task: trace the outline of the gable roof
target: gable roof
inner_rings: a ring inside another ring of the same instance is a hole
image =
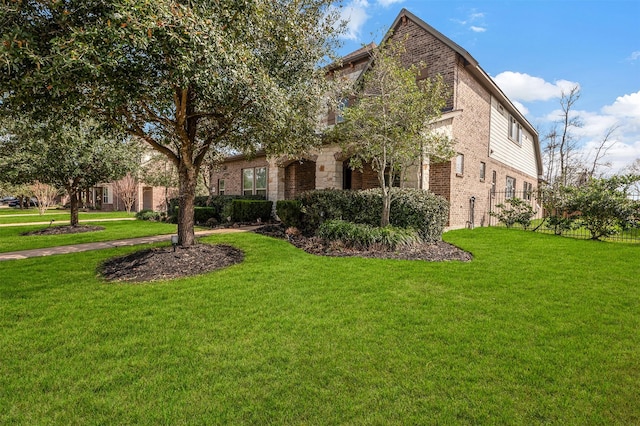
[[[380,44],[383,44],[392,36],[396,27],[401,23],[403,19],[409,19],[454,51],[464,59],[467,70],[514,116],[518,119],[532,136],[536,153],[537,171],[540,179],[543,175],[543,169],[539,139],[537,131],[520,111],[515,106],[487,73],[481,68],[479,64],[466,50],[449,38],[444,35],[415,15],[403,8],[396,18]]]

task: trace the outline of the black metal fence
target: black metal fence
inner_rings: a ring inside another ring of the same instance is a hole
[[[489,226],[508,226],[516,228],[532,230],[539,232],[560,235],[580,239],[592,239],[591,232],[581,224],[579,220],[573,221],[570,225],[560,224],[553,220],[551,214],[544,209],[538,192],[514,191],[493,191],[488,194],[489,200]],[[506,213],[510,210],[519,209],[523,211],[528,211],[525,205],[530,207],[534,213],[528,226],[524,226],[520,223],[506,224],[504,218],[508,214],[504,214],[501,221],[501,213]],[[616,233],[601,239],[609,241],[628,242],[640,242],[640,227],[630,227],[626,229],[618,229]],[[635,193],[627,196],[632,200],[640,202],[640,193]],[[519,200],[515,208],[510,201],[515,198]]]

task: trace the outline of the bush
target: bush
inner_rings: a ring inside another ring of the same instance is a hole
[[[318,230],[318,236],[331,241],[340,241],[346,246],[361,249],[368,249],[376,247],[381,247],[387,249],[394,250],[421,242],[421,238],[414,230],[389,226],[383,228],[362,224],[358,224],[341,220],[329,220],[322,223]]]
[[[300,231],[307,236],[314,235],[321,224],[326,220],[339,219],[343,219],[343,213],[346,209],[353,192],[332,189],[318,190],[304,192],[295,198],[301,203],[301,208]]]
[[[218,220],[217,217],[218,215],[216,209],[212,207],[200,207],[196,206],[194,209],[194,220],[196,224],[206,224],[210,219],[214,219]]]
[[[322,190],[305,192],[296,198],[301,204],[302,211],[300,229],[305,235],[313,235],[324,221],[337,219],[374,226],[379,226],[382,212],[382,198],[380,188],[371,190],[359,191]],[[427,191],[409,188],[393,188],[390,221],[392,226],[417,230],[421,239],[426,242],[434,242],[440,240],[448,219],[448,204],[446,200]]]
[[[241,199],[246,200],[264,200],[264,196],[254,195],[220,195],[216,196],[196,196],[194,202],[195,207],[206,207],[213,208],[213,217],[219,222],[226,222],[231,215],[231,203],[235,200]],[[177,222],[179,198],[174,198],[170,200],[169,207],[169,211],[171,214],[170,220]],[[203,224],[206,220],[202,222]]]
[[[443,232],[448,220],[449,212],[449,205],[445,198],[424,190],[413,188],[393,188],[390,215],[390,222],[393,226],[405,228],[415,229],[424,242],[430,243],[441,241]]]
[[[568,198],[565,204],[566,210],[578,217],[578,224],[589,230],[592,239],[598,239],[616,234],[623,229],[637,227],[638,213],[640,209],[638,203],[629,198],[627,193],[629,186],[638,181],[640,177],[636,176],[615,176],[605,179],[591,179],[583,186],[567,188]]]
[[[497,211],[493,211],[489,212],[490,215],[497,218],[501,222],[505,224],[507,228],[511,228],[515,224],[520,224],[525,230],[530,226],[531,220],[536,213],[531,205],[528,202],[516,197],[506,199],[504,203],[497,204],[495,207],[501,210]]]
[[[276,213],[277,215],[285,226],[299,228],[301,220],[301,202],[298,200],[280,200],[276,202]]]
[[[162,215],[160,212],[156,212],[151,210],[146,209],[140,211],[135,214],[136,219],[140,220],[151,221],[159,221],[162,219]]]
[[[262,221],[267,221],[271,218],[273,205],[273,201],[261,200],[245,200],[237,199],[232,201],[231,214],[232,221],[237,222],[252,222],[259,219]]]

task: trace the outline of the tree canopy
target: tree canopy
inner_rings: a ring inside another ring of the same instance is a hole
[[[16,116],[27,114],[44,115],[61,111],[72,116],[87,114],[136,136],[167,157],[178,169],[180,193],[179,240],[184,245],[193,244],[193,202],[199,169],[208,151],[229,148],[247,153],[262,149],[269,153],[295,153],[316,142],[316,118],[328,84],[321,66],[333,50],[336,18],[331,0],[151,0],[63,0],[54,2],[42,1],[2,2],[0,18],[0,113]]]
[[[118,179],[128,172],[135,170],[139,163],[138,146],[129,140],[123,139],[123,135],[106,130],[93,121],[66,124],[58,121],[45,121],[35,122],[25,119],[2,126],[6,135],[0,143],[0,174],[3,180],[16,185],[33,183],[39,181],[67,191],[71,199],[71,226],[78,225],[78,197],[80,192],[103,182]]]
[[[405,46],[400,42],[387,42],[372,52],[371,68],[365,73],[360,89],[351,94],[354,101],[342,111],[344,122],[334,127],[334,137],[341,141],[345,152],[351,154],[351,166],[359,168],[365,163],[369,164],[376,173],[383,193],[383,211],[380,226],[388,225],[391,199],[391,188],[395,179],[402,176],[407,167],[418,163],[424,158],[440,161],[450,159],[454,154],[452,147],[453,141],[444,134],[434,129],[433,124],[441,115],[448,96],[448,89],[440,76],[416,81],[424,64],[417,64],[407,67],[402,64],[401,57]]]

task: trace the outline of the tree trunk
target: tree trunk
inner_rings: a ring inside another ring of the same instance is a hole
[[[178,224],[178,242],[181,246],[186,247],[193,245],[195,243],[194,224],[194,209],[195,195],[197,180],[197,171],[194,166],[190,167],[184,164],[180,164],[179,169],[179,184],[180,190],[179,201]]]
[[[77,227],[79,224],[79,199],[78,194],[79,194],[78,190],[73,189],[69,189],[68,191],[70,195],[70,225],[73,227]]]
[[[382,200],[383,204],[381,222],[380,226],[383,227],[389,225],[390,217],[391,195],[391,191],[387,187],[383,192]]]

